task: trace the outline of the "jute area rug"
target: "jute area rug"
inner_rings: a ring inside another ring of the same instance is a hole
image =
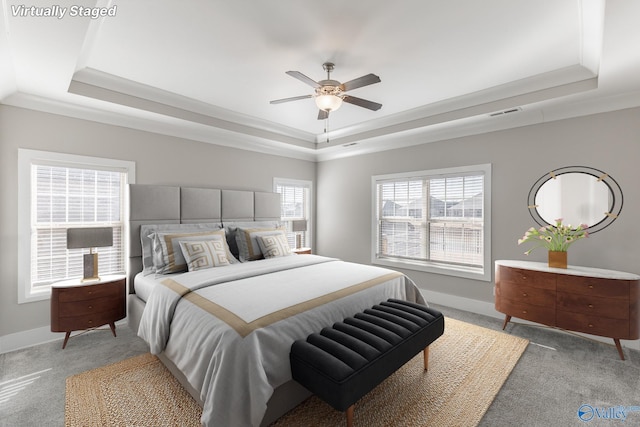
[[[386,426],[460,427],[477,425],[528,345],[528,340],[451,319],[445,318],[445,334],[430,345],[429,371],[424,372],[422,352],[358,402],[355,408],[354,425],[367,427]],[[67,378],[65,423],[67,427],[89,426],[200,426],[201,409],[155,356],[146,354]],[[345,414],[335,410],[316,397],[311,397],[276,422],[273,426],[341,426],[345,424]]]

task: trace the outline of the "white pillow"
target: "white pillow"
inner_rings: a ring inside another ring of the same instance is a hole
[[[282,231],[281,233],[270,235],[264,235],[258,236],[257,241],[264,257],[265,258],[271,258],[292,255],[292,253],[286,236]]]
[[[226,241],[219,240],[191,241],[181,241],[179,243],[189,271],[194,271],[211,268],[230,265],[227,255]]]

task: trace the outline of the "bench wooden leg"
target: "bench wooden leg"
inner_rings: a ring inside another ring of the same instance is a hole
[[[428,345],[424,350],[423,352],[424,356],[424,368],[426,372],[428,369],[429,350],[429,349]]]
[[[354,406],[356,405],[351,405],[348,409],[347,407],[346,415],[347,423],[347,427],[353,427],[354,410]]]

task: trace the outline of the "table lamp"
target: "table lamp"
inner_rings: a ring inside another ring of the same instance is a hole
[[[301,246],[302,234],[300,233],[308,231],[307,230],[307,220],[303,219],[301,220],[293,220],[292,223],[292,231],[296,233],[296,249],[299,249]]]
[[[98,273],[98,254],[93,251],[94,248],[112,246],[113,244],[113,227],[84,227],[82,228],[71,228],[67,229],[67,249],[90,248],[89,254],[84,254],[83,261],[83,272],[84,276],[81,282],[100,280]]]

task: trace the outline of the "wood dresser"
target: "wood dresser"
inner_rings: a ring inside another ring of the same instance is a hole
[[[51,332],[66,332],[62,348],[65,348],[72,331],[90,329],[109,324],[114,337],[116,336],[115,327],[115,322],[126,317],[126,288],[124,276],[105,276],[99,281],[81,283],[81,279],[59,282],[52,285],[51,304]]]
[[[610,270],[573,266],[566,269],[551,268],[545,263],[508,260],[500,260],[495,263],[495,309],[506,315],[503,330],[512,318],[511,316],[562,329],[613,338],[621,359],[625,359],[619,339],[635,340],[640,338],[640,275]]]

